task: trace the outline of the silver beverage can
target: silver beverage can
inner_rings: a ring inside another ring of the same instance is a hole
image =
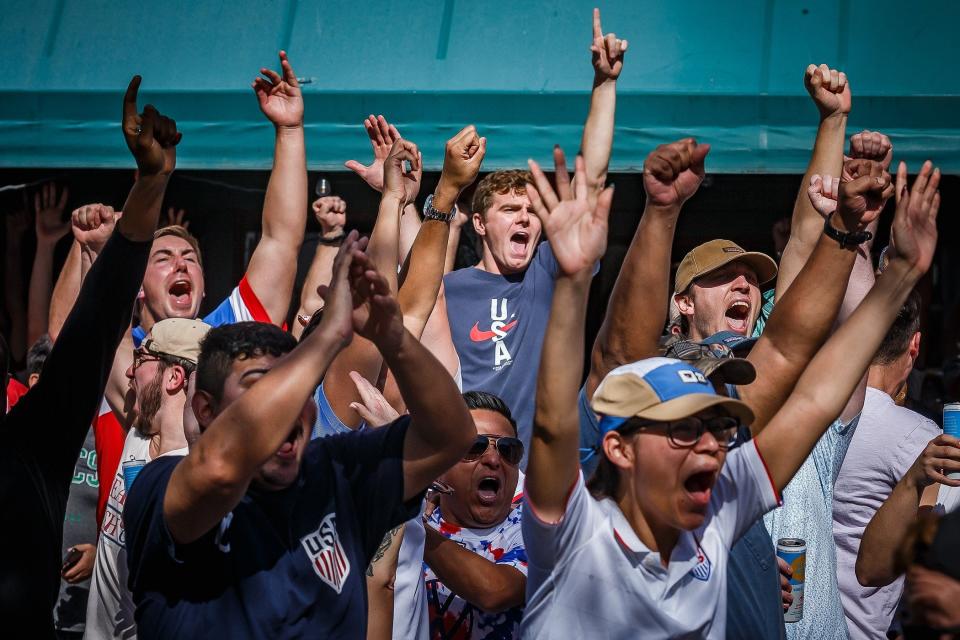
[[[784,614],[784,621],[788,623],[799,622],[803,616],[804,585],[806,554],[806,543],[803,539],[795,538],[782,538],[777,540],[777,556],[783,559],[792,569],[792,574],[789,580],[792,589],[793,601]]]
[[[960,438],[960,403],[945,403],[943,409],[943,433],[949,435]],[[960,472],[951,472],[946,475],[952,479],[960,479]]]

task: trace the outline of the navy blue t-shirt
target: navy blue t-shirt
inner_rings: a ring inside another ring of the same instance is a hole
[[[464,391],[485,391],[496,395],[505,401],[518,425],[519,436],[529,449],[534,414],[536,385],[543,341],[552,301],[558,264],[548,242],[539,245],[529,267],[522,273],[505,276],[474,268],[461,269],[444,276],[444,284],[448,318],[454,345],[459,357]],[[526,467],[526,450],[521,466]]]
[[[423,495],[403,502],[402,450],[409,419],[406,415],[385,428],[359,431],[311,441],[306,448],[297,484],[275,493],[251,489],[219,525],[194,543],[175,545],[163,520],[163,501],[169,479],[182,456],[161,457],[144,466],[127,498],[124,511],[128,551],[129,583],[137,607],[136,618],[140,640],[215,636],[229,638],[365,638],[367,618],[366,568],[387,531],[416,515]]]

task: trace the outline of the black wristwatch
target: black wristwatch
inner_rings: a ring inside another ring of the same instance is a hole
[[[827,216],[824,221],[824,233],[829,237],[837,241],[842,249],[855,249],[861,244],[872,239],[873,235],[870,231],[843,232],[837,229],[830,224],[830,216]]]
[[[327,246],[339,246],[342,242],[346,236],[346,233],[342,232],[338,235],[330,238],[326,238],[321,235],[318,240],[319,244]]]

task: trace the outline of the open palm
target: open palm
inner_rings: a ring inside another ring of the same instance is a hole
[[[928,160],[923,166],[910,191],[906,192],[906,164],[901,162],[897,175],[897,188],[900,195],[895,214],[891,232],[898,257],[906,261],[911,268],[925,273],[930,267],[936,247],[937,237],[936,221],[940,203],[940,194],[938,188],[941,174]]]
[[[592,268],[605,252],[607,241],[609,212],[612,198],[612,188],[605,189],[598,198],[596,206],[592,208],[588,201],[588,189],[583,158],[577,156],[573,195],[569,184],[558,184],[565,180],[566,170],[560,165],[562,155],[557,167],[558,189],[566,197],[560,200],[537,163],[530,161],[534,184],[527,189],[536,215],[542,220],[543,228],[563,275],[571,276]]]
[[[383,115],[377,116],[370,115],[363,123],[371,143],[374,158],[370,165],[364,165],[355,160],[345,161],[345,166],[361,177],[370,187],[379,192],[383,190],[384,178],[384,163],[396,141],[401,139],[401,135],[395,126],[389,124]]]

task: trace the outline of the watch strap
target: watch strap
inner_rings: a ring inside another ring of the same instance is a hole
[[[837,229],[830,224],[830,216],[827,216],[824,221],[824,233],[829,237],[837,241],[842,249],[854,249],[864,242],[868,241],[873,238],[873,234],[869,231],[844,232]]]

